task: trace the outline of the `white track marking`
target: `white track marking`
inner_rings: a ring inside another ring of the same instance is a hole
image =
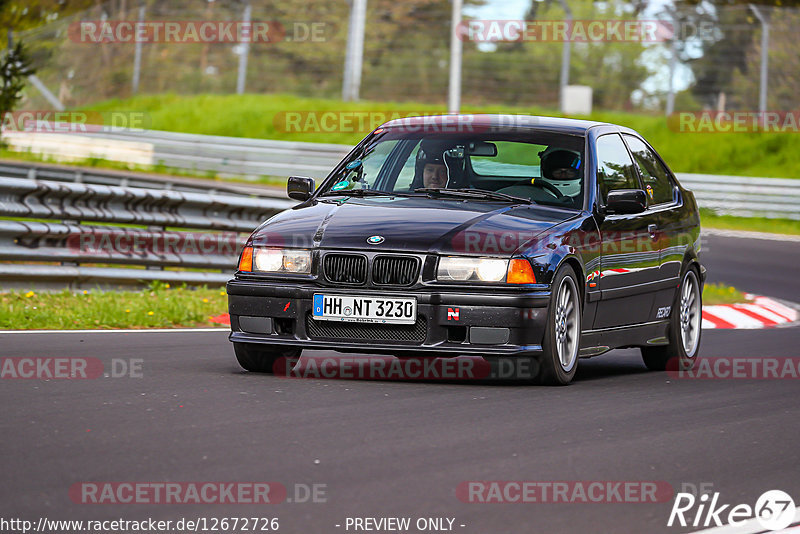
[[[738,311],[732,307],[724,305],[720,305],[718,306],[709,306],[705,309],[714,316],[718,317],[723,320],[736,326],[737,329],[753,329],[764,328],[764,323],[745,314]]]
[[[761,296],[755,298],[754,302],[759,305],[770,310],[775,313],[783,316],[790,321],[794,321],[798,319],[798,311],[768,297],[759,297]]]
[[[749,294],[744,294],[749,302],[734,304],[710,305],[703,308],[703,316],[702,329],[725,328],[716,326],[715,319],[723,320],[731,324],[737,329],[750,329],[785,326],[800,320],[800,314],[793,303],[786,303],[767,297]],[[744,310],[759,317],[754,317],[743,312]],[[763,318],[762,322],[759,318]]]
[[[781,323],[787,322],[787,317],[777,314],[768,308],[758,304],[743,303],[734,305],[739,309],[745,309],[766,319],[780,324]]]

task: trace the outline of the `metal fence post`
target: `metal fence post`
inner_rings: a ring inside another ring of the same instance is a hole
[[[668,90],[665,109],[665,113],[668,117],[673,114],[675,101],[675,75],[677,60],[677,35],[678,21],[673,18],[675,31],[670,42],[669,53],[669,71]]]
[[[137,36],[135,46],[135,51],[133,72],[132,81],[132,94],[136,94],[138,91],[140,82],[142,47],[143,46],[142,39],[138,38],[138,30],[133,34]],[[146,8],[144,4],[139,7],[138,14],[138,20],[140,24],[144,22],[145,18]]]
[[[61,101],[55,96],[35,74],[30,74],[28,79],[31,83],[57,111],[64,111],[65,107]]]
[[[760,86],[759,89],[759,110],[761,122],[763,120],[767,105],[768,81],[768,59],[769,37],[769,25],[759,8],[752,4],[749,4],[749,7],[759,21],[762,27],[761,44]]]
[[[571,62],[571,42],[568,33],[564,39],[562,51],[562,60],[559,81],[559,106],[561,111],[564,112],[565,100],[565,92],[566,88],[569,83],[569,74]],[[569,28],[571,28],[573,17],[572,12],[566,0],[560,0],[560,3],[565,12],[565,18]]]
[[[239,61],[237,82],[237,86],[236,90],[237,94],[243,94],[245,90],[245,86],[247,70],[248,57],[252,31],[250,27],[251,13],[252,8],[249,2],[245,6],[243,16],[243,20],[244,26],[242,34],[243,39],[239,46]]]
[[[452,114],[456,114],[460,112],[461,95],[462,58],[463,44],[458,32],[462,17],[463,0],[453,0],[452,11],[450,57],[449,91],[448,96],[448,112]]]
[[[344,101],[354,101],[359,100],[362,71],[367,0],[352,0],[345,60],[342,97]]]

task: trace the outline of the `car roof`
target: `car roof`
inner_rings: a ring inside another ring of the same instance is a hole
[[[445,126],[462,127],[490,128],[494,130],[513,130],[519,128],[557,131],[574,135],[583,135],[591,128],[599,126],[617,126],[602,122],[567,118],[506,114],[443,114],[415,117],[397,118],[382,124],[381,128],[405,127],[410,130],[417,129],[427,131],[426,127],[433,127],[437,125],[443,125],[442,133],[446,133]]]

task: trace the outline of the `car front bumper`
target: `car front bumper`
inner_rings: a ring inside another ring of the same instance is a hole
[[[231,329],[230,340],[234,342],[267,344],[344,352],[417,356],[456,356],[460,355],[493,356],[532,354],[541,353],[550,295],[549,289],[505,288],[493,291],[489,288],[425,288],[421,289],[329,288],[305,283],[234,279],[227,283]],[[314,293],[392,297],[416,297],[418,324],[408,326],[320,321],[310,318]]]

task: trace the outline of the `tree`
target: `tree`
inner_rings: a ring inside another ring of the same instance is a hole
[[[20,41],[14,47],[8,50],[0,63],[0,112],[0,116],[5,116],[6,113],[11,112],[22,97],[22,91],[25,85],[25,79],[35,72],[31,65],[27,52]]]
[[[95,0],[0,0],[0,28],[21,31],[36,27],[54,21],[67,15],[88,8],[94,4]]]
[[[559,99],[559,80],[562,58],[563,42],[550,40],[533,40],[497,43],[493,50],[470,48],[465,50],[465,96],[479,95],[489,102],[528,105],[533,104],[550,107],[557,106]],[[625,109],[631,106],[631,95],[651,73],[650,67],[639,59],[646,48],[641,43],[606,41],[573,42],[571,49],[569,83],[592,86],[594,105],[604,109]],[[590,0],[568,0],[574,20],[632,20],[636,18],[636,8],[618,1],[596,2]],[[564,19],[564,12],[559,2],[554,0],[539,2],[533,0],[525,16],[526,21],[559,21]]]
[[[796,29],[800,23],[800,10],[787,10],[779,16],[773,16],[770,21],[770,27],[768,57],[769,72],[767,110],[771,111],[782,110],[796,110],[800,105],[800,55],[797,50]],[[729,89],[731,95],[732,107],[743,109],[755,109],[759,101],[761,50],[760,30],[754,35],[746,55],[742,59],[745,68],[733,72]]]
[[[690,0],[683,2],[677,2],[668,8],[676,13],[680,21],[698,27],[702,24],[713,27],[713,31],[698,39],[679,41],[680,60],[684,62],[691,68],[695,81],[691,88],[692,96],[706,108],[715,108],[725,101],[727,107],[753,106],[752,99],[748,102],[740,98],[742,94],[730,95],[732,87],[740,79],[758,77],[758,63],[750,60],[759,45],[755,37],[760,33],[760,26],[750,7],[753,3],[765,13],[781,13],[777,9],[800,5],[800,0],[718,0],[710,2],[699,0]],[[776,16],[774,22],[780,23],[783,16]]]

